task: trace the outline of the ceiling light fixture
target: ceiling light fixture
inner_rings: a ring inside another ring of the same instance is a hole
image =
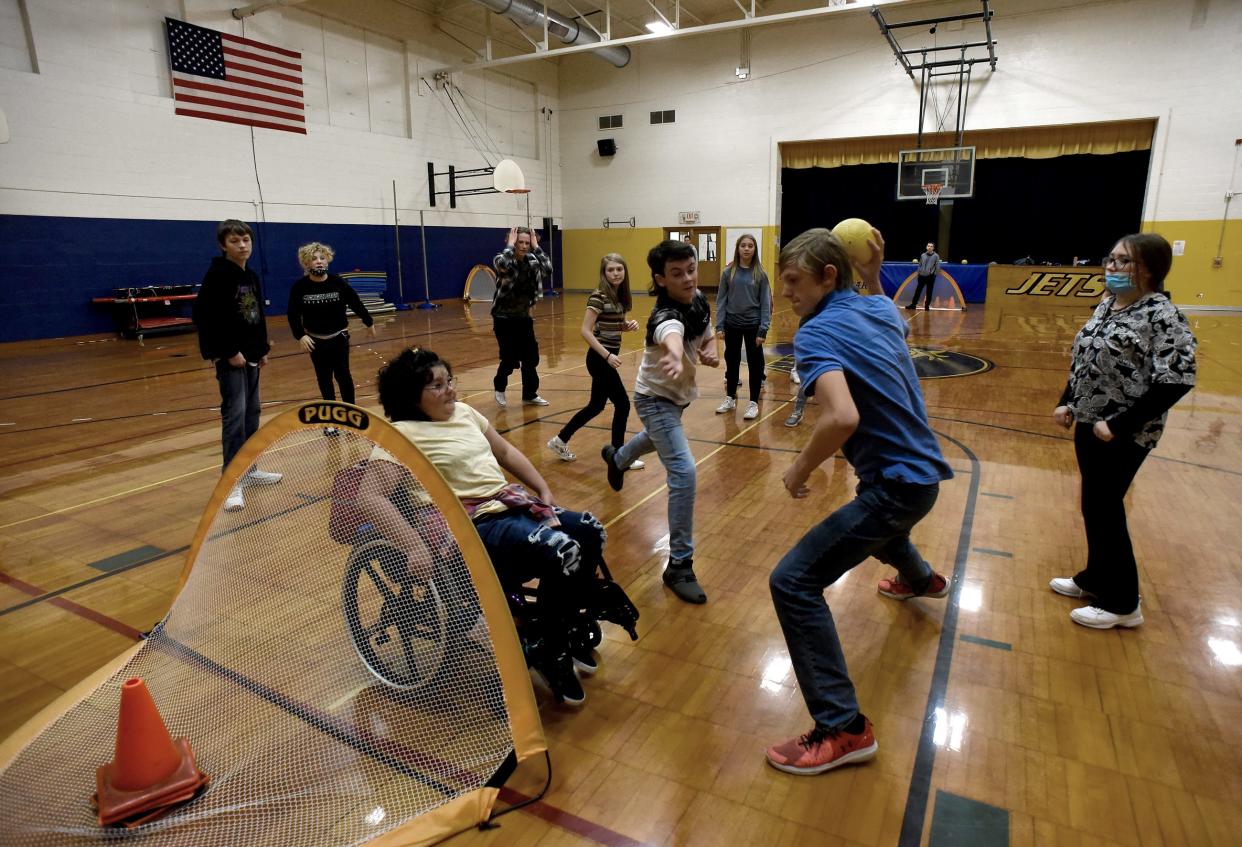
[[[663,21],[653,21],[648,23],[644,26],[650,33],[657,34],[665,34],[673,32],[673,28]]]

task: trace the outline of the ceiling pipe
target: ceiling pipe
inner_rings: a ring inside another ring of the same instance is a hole
[[[253,3],[244,7],[231,9],[231,14],[234,19],[240,20],[271,8],[298,5],[306,1],[304,0],[270,0],[270,2],[263,2]]]
[[[544,4],[527,0],[474,0],[480,4],[520,25],[544,27]],[[566,17],[552,10],[547,10],[547,32],[568,46],[581,46],[601,42],[600,37],[588,27],[584,27],[577,21]],[[601,46],[592,53],[619,68],[624,67],[629,63],[631,56],[629,48],[624,46]]]

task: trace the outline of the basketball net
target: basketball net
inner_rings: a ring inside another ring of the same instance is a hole
[[[940,194],[943,188],[943,184],[932,183],[922,185],[926,198],[926,204],[931,205],[937,205]]]

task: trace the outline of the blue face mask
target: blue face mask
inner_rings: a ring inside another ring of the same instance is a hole
[[[1109,291],[1115,294],[1123,294],[1133,291],[1135,286],[1132,281],[1130,273],[1105,273],[1104,278],[1105,285]]]

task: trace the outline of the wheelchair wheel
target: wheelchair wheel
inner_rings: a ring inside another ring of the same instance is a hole
[[[435,678],[444,661],[447,647],[448,614],[434,581],[420,582],[407,577],[405,555],[385,539],[374,539],[355,547],[347,560],[342,591],[342,602],[346,624],[357,653],[370,672],[387,685],[404,690],[417,690]]]
[[[578,621],[571,626],[568,636],[571,648],[592,650],[598,648],[602,641],[602,631],[599,622],[582,616]]]

